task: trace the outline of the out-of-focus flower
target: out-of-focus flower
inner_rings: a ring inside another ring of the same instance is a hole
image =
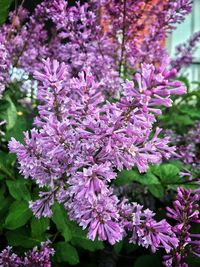
[[[175,221],[175,225],[172,229],[176,235],[180,243],[171,251],[171,255],[164,256],[164,265],[169,267],[172,266],[187,267],[186,258],[189,252],[199,257],[200,245],[200,239],[199,241],[200,235],[198,234],[194,234],[190,233],[191,223],[200,223],[199,214],[199,205],[196,203],[199,199],[199,193],[195,194],[190,190],[186,190],[182,188],[178,188],[176,200],[173,203],[173,208],[167,207],[167,216]]]

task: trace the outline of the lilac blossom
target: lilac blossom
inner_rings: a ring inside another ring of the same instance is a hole
[[[168,147],[169,137],[159,138],[160,129],[153,130],[153,125],[156,120],[156,114],[161,112],[154,112],[154,108],[159,111],[157,104],[165,105],[165,101],[155,102],[154,97],[164,96],[170,101],[171,93],[183,93],[185,89],[180,82],[173,82],[169,81],[170,73],[166,73],[164,66],[156,70],[152,65],[142,65],[142,71],[136,74],[134,82],[127,88],[126,82],[123,86],[124,90],[120,99],[114,103],[108,102],[100,89],[104,81],[97,82],[89,68],[79,74],[78,77],[69,79],[68,72],[68,66],[55,60],[49,60],[43,61],[44,66],[42,72],[35,71],[35,77],[38,81],[38,98],[40,102],[38,108],[39,114],[35,121],[36,129],[32,129],[30,134],[25,133],[24,145],[13,139],[9,143],[10,151],[17,154],[21,172],[26,178],[31,177],[41,188],[45,186],[49,191],[40,193],[40,199],[30,203],[33,212],[38,218],[42,216],[49,217],[52,213],[51,208],[55,200],[63,203],[71,219],[77,221],[80,226],[88,229],[88,237],[93,240],[97,237],[101,240],[107,240],[112,244],[122,239],[126,231],[120,217],[119,205],[120,201],[113,192],[111,181],[116,178],[117,172],[126,169],[130,169],[135,166],[141,172],[146,172],[149,165],[161,162],[163,158],[169,158],[174,152],[174,147]],[[146,210],[138,226],[132,225],[131,232],[135,228],[144,230],[143,236],[139,239],[139,231],[137,242],[146,247],[150,246],[154,252],[159,247],[164,247],[168,252],[172,243],[176,245],[176,239],[171,233],[170,227],[165,221],[157,222],[151,217]],[[148,102],[142,103],[140,95],[150,92],[151,88],[155,88],[156,95],[148,94]],[[138,87],[137,78],[138,74],[143,82]],[[150,231],[150,224],[155,230],[155,234]],[[132,208],[133,215],[138,213]]]
[[[190,166],[190,170],[187,168],[183,168],[180,173],[181,177],[184,177],[190,179],[188,180],[193,180],[196,175],[195,173],[199,174],[200,167],[199,148],[200,140],[199,136],[200,132],[200,122],[196,121],[193,127],[190,128],[185,134],[181,135],[172,130],[169,132],[168,130],[164,131],[167,137],[168,136],[170,132],[170,139],[173,145],[176,145],[176,154],[173,155],[174,159],[179,160],[180,160],[184,163]]]
[[[187,67],[190,63],[191,64],[194,58],[193,54],[194,54],[195,51],[200,40],[200,32],[195,32],[186,43],[181,44],[176,47],[175,59],[172,59],[171,62],[170,61],[172,67],[174,68],[179,72],[183,67]]]
[[[171,247],[178,247],[178,240],[175,235],[172,231],[170,224],[165,221],[167,220],[162,220],[158,222],[153,218],[155,214],[151,210],[142,208],[144,207],[136,203],[128,204],[127,200],[123,200],[119,205],[120,220],[122,225],[124,225],[126,231],[133,232],[129,242],[140,245],[146,248],[150,247],[154,253],[159,247],[164,247],[167,253],[171,250]]]
[[[21,265],[22,267],[22,261],[20,257],[13,253],[12,252],[12,248],[8,246],[8,247],[3,250],[0,254],[0,266],[3,267],[19,267]]]
[[[175,1],[170,0],[165,3],[161,0],[155,5],[148,5],[148,1],[129,0],[119,1],[91,1],[82,5],[77,2],[76,6],[70,7],[65,0],[55,0],[51,1],[43,0],[35,9],[31,16],[21,5],[15,12],[10,14],[10,22],[1,26],[0,30],[1,34],[4,38],[4,44],[7,48],[10,60],[13,66],[24,69],[31,76],[36,69],[40,71],[42,66],[41,59],[49,57],[67,63],[69,68],[69,75],[73,77],[86,68],[90,67],[94,76],[97,81],[102,82],[101,90],[110,96],[117,95],[121,88],[121,80],[125,78],[125,73],[128,66],[136,70],[141,62],[151,63],[162,62],[163,55],[167,55],[166,50],[161,44],[165,38],[168,32],[175,28],[175,23],[183,21],[186,14],[191,13],[191,0],[183,0]],[[47,21],[51,21],[53,25],[49,28],[52,34],[49,35],[45,26]]]
[[[52,217],[53,214],[51,208],[54,203],[54,191],[52,192],[40,192],[39,195],[40,199],[36,200],[35,202],[31,201],[29,202],[29,206],[32,210],[36,218],[40,218],[41,216],[46,217]]]
[[[36,247],[31,251],[29,251],[25,254],[24,261],[24,266],[30,267],[34,266],[41,267],[51,267],[51,263],[50,259],[54,254],[54,249],[50,248],[50,242],[42,242],[40,248]]]
[[[13,68],[23,69],[27,74],[38,82],[37,98],[39,102],[38,115],[34,120],[35,127],[29,132],[24,133],[24,143],[22,144],[13,138],[9,144],[9,150],[17,155],[20,172],[26,179],[30,178],[40,186],[39,199],[30,202],[30,207],[37,218],[52,216],[52,207],[55,200],[63,204],[71,219],[77,222],[81,227],[88,229],[88,238],[92,240],[96,238],[114,244],[131,232],[130,242],[151,248],[154,253],[159,248],[164,248],[167,253],[178,246],[178,241],[169,224],[165,220],[155,221],[153,212],[136,203],[126,204],[115,195],[112,188],[112,183],[120,170],[136,168],[142,173],[146,172],[151,164],[158,164],[174,155],[175,147],[169,145],[169,137],[160,138],[161,129],[154,127],[162,106],[170,107],[172,103],[171,94],[182,95],[186,90],[182,83],[171,79],[177,71],[168,69],[169,61],[165,49],[161,44],[169,32],[175,28],[175,23],[183,21],[185,15],[191,11],[191,1],[187,0],[169,1],[148,7],[148,1],[91,1],[82,5],[78,3],[70,8],[64,0],[45,1],[39,4],[31,15],[20,6],[16,12],[10,14],[10,22],[0,27],[0,32],[4,39],[3,44],[8,51],[8,56]],[[39,259],[43,260],[42,266],[49,266],[49,255],[45,249],[38,257],[37,249],[25,255],[25,266],[40,264]],[[52,24],[49,35],[45,25],[49,20]],[[130,78],[134,71],[133,78],[124,81],[130,68]],[[154,19],[149,24],[150,14]],[[109,22],[106,30],[104,21]],[[112,97],[112,101],[107,97]]]
[[[163,56],[167,54],[167,52],[163,45],[166,37],[170,32],[176,28],[176,24],[182,22],[187,14],[189,14],[192,10],[192,0],[179,0],[175,2],[171,0],[166,1],[158,0],[156,4],[150,4],[149,1],[129,0],[118,1],[112,0],[107,1],[101,0],[103,1],[95,1],[103,10],[102,20],[104,24],[107,24],[106,33],[110,38],[117,48],[118,52],[118,59],[119,69],[121,73],[126,72],[126,65],[133,67],[137,67],[138,63],[144,62],[149,63],[157,63],[162,61]]]
[[[32,251],[27,251],[29,252],[25,253],[24,257],[20,257],[13,253],[12,252],[12,248],[8,247],[1,252],[0,255],[0,266],[3,267],[31,267],[35,266],[40,267],[51,267],[51,263],[50,258],[54,253],[54,249],[50,248],[49,244],[51,243],[49,242],[42,242],[40,248],[36,247],[34,247]]]
[[[178,238],[179,242],[178,246],[173,249],[171,254],[164,256],[164,265],[169,267],[172,266],[182,266],[187,267],[186,258],[189,252],[190,252],[199,257],[200,257],[199,250],[200,252],[200,239],[199,241],[200,235],[198,234],[193,234],[190,232],[191,224],[194,223],[200,223],[198,206],[197,202],[199,199],[199,193],[195,194],[190,190],[186,190],[182,188],[178,188],[176,200],[173,203],[173,208],[167,207],[167,216],[172,219],[176,221],[175,225],[172,229]]]
[[[6,86],[9,80],[9,71],[10,63],[8,59],[8,51],[7,51],[5,46],[1,40],[0,41],[0,99],[2,98],[2,94],[5,89]]]

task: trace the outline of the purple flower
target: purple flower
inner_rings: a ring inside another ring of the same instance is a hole
[[[22,262],[21,258],[16,255],[17,254],[12,253],[12,248],[10,247],[8,247],[4,249],[0,254],[0,266],[5,267],[17,267],[22,266]]]
[[[54,196],[55,192],[54,191],[52,192],[40,192],[39,195],[41,199],[39,199],[33,202],[34,201],[30,201],[29,204],[29,206],[31,209],[33,213],[37,218],[46,217],[52,217],[53,214],[51,208],[53,206],[54,202]]]
[[[107,240],[112,245],[121,240],[123,236],[122,234],[123,230],[120,226],[118,222],[118,217],[119,217],[117,209],[117,202],[118,202],[117,198],[113,195],[111,190],[105,194],[99,195],[97,199],[90,200],[86,198],[81,198],[74,194],[73,200],[68,203],[66,203],[66,207],[69,211],[70,218],[79,222],[79,224],[84,229],[88,226],[88,239],[94,240],[98,235],[99,240]]]
[[[39,114],[35,121],[38,130],[31,130],[31,134],[25,133],[24,146],[12,138],[9,144],[9,149],[17,155],[21,171],[26,178],[30,177],[41,187],[46,186],[49,191],[40,194],[41,199],[29,203],[31,208],[37,217],[43,216],[48,217],[52,215],[51,207],[54,201],[62,202],[69,213],[71,219],[75,220],[83,227],[88,229],[88,237],[94,240],[97,235],[100,240],[107,240],[112,244],[121,240],[125,233],[124,225],[119,222],[118,200],[112,191],[111,181],[116,178],[118,171],[136,166],[140,172],[146,172],[150,164],[156,164],[161,162],[163,158],[169,158],[174,152],[174,147],[168,147],[169,137],[159,138],[160,129],[153,130],[153,125],[156,120],[155,112],[145,104],[140,101],[140,94],[145,95],[147,88],[159,87],[159,94],[170,99],[170,90],[180,88],[180,83],[169,83],[170,73],[162,75],[164,67],[157,72],[152,65],[143,65],[140,78],[145,80],[137,87],[124,87],[123,96],[115,103],[108,103],[101,92],[102,82],[96,82],[90,68],[80,73],[77,78],[67,79],[67,65],[48,60],[44,62],[44,66],[41,72],[36,72],[35,77],[39,79]],[[144,231],[143,237],[136,240],[145,247],[151,246],[154,252],[161,245],[168,251],[174,238],[171,234],[170,227],[163,221],[159,223],[152,219],[149,223],[155,228],[156,236],[149,231],[150,227],[141,220],[140,224]],[[162,235],[157,235],[158,229],[162,228]],[[129,86],[132,82],[127,82]]]
[[[173,28],[175,23],[183,20],[185,15],[191,11],[191,1],[185,0],[175,2],[170,0],[160,6],[156,5],[146,9],[142,9],[142,1],[94,1],[69,7],[64,0],[45,1],[37,6],[32,15],[23,22],[19,18],[11,33],[9,42],[4,39],[12,65],[21,67],[38,81],[38,115],[35,119],[35,129],[25,134],[24,145],[13,139],[9,143],[9,150],[17,155],[20,171],[25,177],[34,180],[41,188],[45,187],[46,192],[40,192],[40,199],[29,203],[36,217],[48,217],[52,215],[51,207],[55,201],[63,203],[71,218],[84,228],[88,228],[88,237],[93,240],[97,237],[101,240],[106,240],[112,244],[119,241],[130,232],[132,236],[131,241],[156,251],[160,247],[164,247],[167,252],[177,247],[178,242],[169,224],[165,220],[155,222],[154,213],[137,204],[127,204],[117,198],[113,192],[112,183],[119,171],[136,167],[141,173],[147,171],[150,164],[157,164],[173,155],[176,148],[169,146],[169,137],[160,138],[161,129],[153,127],[162,106],[170,107],[172,103],[171,94],[184,94],[186,90],[181,82],[172,80],[176,70],[168,70],[169,61],[164,48],[160,48],[160,43]],[[145,29],[142,17],[141,10],[144,10],[145,22],[152,16],[159,17],[147,28],[148,36],[137,36]],[[1,36],[6,36],[12,24],[8,23],[0,28]],[[126,70],[137,70],[132,80],[122,81],[127,75]],[[51,30],[53,34],[49,37],[45,25],[49,19],[52,23]],[[110,21],[108,29],[104,29],[102,19]],[[101,9],[105,11],[100,18]],[[115,101],[108,101],[110,96]],[[156,68],[154,63],[158,63]]]
[[[193,55],[197,47],[197,45],[200,39],[200,32],[195,32],[186,43],[181,44],[176,47],[176,58],[171,60],[171,66],[177,70],[178,71],[180,71],[182,68],[187,66],[192,63],[194,55],[193,57]]]
[[[5,45],[3,44],[3,40],[2,42],[0,38],[0,99],[2,98],[2,94],[5,89],[6,85],[8,84],[9,78],[9,73],[10,63],[8,57],[8,52]]]
[[[37,267],[52,267],[51,263],[50,258],[54,253],[54,249],[50,248],[49,246],[50,242],[49,241],[41,243],[41,248],[35,247],[34,247],[32,251],[27,251],[29,252],[25,253],[24,257],[20,257],[13,253],[12,252],[12,248],[8,247],[1,252],[0,255],[0,266],[5,267]]]
[[[136,203],[128,204],[127,200],[123,200],[118,206],[119,210],[120,218],[119,217],[120,222],[124,227],[125,231],[124,232],[125,237],[129,232],[133,234],[132,235],[129,241],[136,244],[140,245],[146,248],[151,247],[151,250],[154,252],[161,247],[165,249],[168,254],[173,248],[178,246],[178,240],[172,230],[171,226],[165,221],[167,220],[162,220],[158,222],[153,218],[155,214],[149,209],[144,209],[143,206]]]
[[[200,243],[200,239],[199,241],[200,235],[198,234],[194,234],[190,233],[191,223],[200,223],[198,206],[197,202],[199,199],[199,193],[195,194],[190,190],[186,190],[182,188],[178,188],[176,200],[173,203],[173,208],[167,207],[167,216],[173,219],[176,223],[172,229],[175,234],[179,240],[178,246],[174,247],[172,251],[171,255],[168,255],[163,258],[165,266],[183,266],[187,267],[186,258],[189,252],[191,252],[195,255],[199,257]]]
[[[24,261],[24,266],[27,267],[35,266],[40,267],[49,267],[53,266],[51,264],[50,258],[53,254],[54,256],[54,249],[50,248],[49,246],[50,242],[42,242],[40,248],[36,247],[31,251],[29,251],[25,254]]]

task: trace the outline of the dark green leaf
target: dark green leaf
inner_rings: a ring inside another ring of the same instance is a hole
[[[12,4],[13,0],[0,0],[0,25],[4,22],[5,22],[6,19],[8,15],[10,5]]]
[[[38,239],[42,237],[49,226],[49,219],[47,218],[43,218],[43,217],[39,219],[38,219],[34,217],[32,217],[31,222],[31,236],[35,238],[39,238]]]
[[[16,122],[15,127],[14,127],[8,131],[7,131],[5,135],[5,139],[9,141],[12,138],[10,137],[14,137],[17,140],[21,142],[23,142],[24,137],[24,133],[23,132],[27,130],[31,127],[30,123],[31,123],[30,119],[29,119],[24,115],[22,116],[17,116],[17,118]]]
[[[30,236],[29,232],[25,229],[16,229],[18,230],[11,231],[7,231],[6,233],[6,237],[9,245],[12,246],[18,246],[26,248],[31,248],[40,244],[43,240],[31,237]]]
[[[8,130],[12,129],[15,125],[17,118],[17,112],[16,108],[9,95],[7,95],[9,94],[5,95],[5,100],[7,101],[8,105],[7,109],[5,109],[5,110],[1,112],[0,117],[1,115],[1,118],[6,120],[6,129]]]
[[[132,170],[124,170],[120,172],[117,177],[116,182],[116,183],[118,186],[133,182],[133,180],[134,182],[136,178],[137,180],[138,174],[136,171]]]
[[[148,185],[148,188],[152,195],[158,198],[162,197],[164,194],[164,190],[163,186],[159,184],[154,184],[156,185]]]
[[[124,170],[120,172],[117,177],[116,182],[117,185],[122,185],[133,182],[138,182],[144,185],[154,184],[158,184],[160,183],[156,176],[149,172],[145,174],[141,174],[139,173],[135,170]]]
[[[66,242],[58,242],[56,245],[56,255],[58,262],[67,262],[72,265],[75,265],[79,263],[79,257],[76,249],[68,243]]]
[[[71,240],[72,237],[70,229],[67,223],[66,215],[63,211],[61,207],[58,203],[55,203],[54,207],[53,208],[53,214],[52,221],[55,223],[58,230],[59,231],[60,231],[63,236],[66,242],[67,241]]]
[[[16,181],[7,180],[6,183],[8,187],[10,193],[12,197],[16,199],[17,200],[24,200],[28,201],[32,198],[31,197],[24,180],[14,180]]]
[[[12,179],[14,178],[14,174],[12,170],[12,166],[14,165],[15,161],[15,156],[11,154],[7,154],[7,153],[1,151],[0,154],[0,167],[1,179],[5,178],[9,178],[8,177]]]
[[[71,221],[68,221],[68,226],[70,227],[72,236],[72,241],[71,239],[72,244],[83,248],[87,250],[92,251],[100,250],[104,248],[103,242],[96,239],[95,241],[92,241],[88,239],[87,235],[87,231],[85,230],[84,230],[75,223]]]
[[[9,213],[5,221],[5,227],[8,229],[16,229],[24,225],[29,220],[32,215],[32,213],[28,206],[28,203],[24,201],[14,201],[10,207],[9,212]]]

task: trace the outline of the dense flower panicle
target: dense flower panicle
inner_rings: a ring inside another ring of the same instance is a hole
[[[183,67],[187,67],[190,63],[191,64],[194,58],[193,54],[197,48],[198,44],[200,40],[200,32],[195,32],[186,43],[181,44],[176,47],[176,50],[175,59],[172,59],[170,63],[172,67],[176,69],[178,73]]]
[[[21,5],[16,12],[10,14],[10,23],[3,25],[0,29],[1,34],[4,38],[3,44],[7,47],[11,64],[15,67],[22,68],[31,75],[37,70],[41,70],[41,58],[51,57],[67,63],[69,67],[69,75],[76,76],[78,72],[88,67],[92,67],[93,72],[97,80],[104,80],[108,85],[101,90],[107,90],[109,94],[113,94],[115,90],[120,88],[120,80],[114,59],[110,54],[111,49],[109,44],[102,32],[98,24],[98,11],[91,9],[92,3],[81,5],[77,2],[76,6],[68,8],[66,0],[56,0],[50,1],[44,0],[41,4],[37,5],[33,13],[28,18],[28,13]],[[51,32],[54,34],[49,35],[45,24],[51,20]],[[18,24],[13,22],[18,20]]]
[[[195,193],[190,190],[186,190],[182,188],[178,188],[176,200],[173,203],[173,208],[167,207],[167,216],[176,221],[175,225],[172,229],[176,236],[180,240],[178,246],[173,248],[171,255],[164,256],[164,265],[169,267],[172,266],[177,266],[181,267],[183,266],[187,267],[186,259],[187,255],[191,252],[195,255],[199,257],[200,245],[200,234],[194,234],[190,233],[191,223],[200,223],[199,214],[199,206],[196,202],[200,200],[199,192]]]
[[[99,240],[108,240],[109,244],[114,244],[122,239],[123,235],[122,236],[123,229],[118,222],[118,216],[119,218],[117,207],[118,198],[112,194],[112,190],[107,190],[107,192],[103,194],[99,194],[98,198],[92,199],[82,198],[74,196],[75,199],[66,202],[65,207],[69,210],[69,214],[70,218],[77,221],[84,229],[88,226],[88,239],[94,240],[98,236]]]
[[[179,0],[175,2],[172,0],[165,1],[159,0],[153,3],[153,1],[141,1],[129,0],[117,1],[113,0],[105,1],[100,1],[96,0],[96,4],[102,9],[102,23],[104,25],[104,30],[118,49],[118,58],[119,68],[127,64],[133,67],[136,67],[138,63],[145,62],[150,63],[161,62],[163,55],[167,54],[166,50],[163,45],[165,39],[168,33],[176,28],[175,24],[182,22],[187,14],[192,11],[192,0]]]
[[[40,192],[40,199],[29,204],[37,218],[42,216],[49,217],[52,213],[51,208],[55,200],[64,204],[69,213],[71,219],[76,221],[83,227],[88,229],[88,237],[93,240],[97,237],[101,240],[107,240],[112,244],[122,239],[125,233],[125,225],[121,222],[118,208],[119,200],[114,194],[111,187],[111,181],[116,178],[117,172],[125,168],[129,169],[136,166],[141,173],[147,171],[149,165],[161,162],[163,158],[169,158],[174,152],[174,147],[168,147],[169,138],[158,138],[161,129],[157,128],[152,138],[153,125],[156,120],[155,114],[147,104],[140,103],[140,94],[156,86],[160,87],[159,92],[162,96],[162,90],[168,92],[163,94],[170,99],[170,90],[183,93],[184,89],[181,84],[174,82],[170,83],[167,78],[171,74],[161,75],[162,71],[155,73],[152,65],[142,65],[142,77],[145,82],[141,83],[138,90],[136,83],[127,89],[126,85],[121,97],[116,103],[107,102],[101,91],[102,82],[96,82],[89,68],[80,73],[77,78],[68,79],[68,69],[66,65],[48,59],[44,64],[43,71],[34,73],[38,81],[39,116],[34,121],[38,129],[31,130],[30,136],[26,133],[23,145],[13,139],[9,144],[9,149],[17,155],[21,171],[26,178],[30,177],[36,181],[40,187],[47,186],[50,192]],[[136,241],[146,247],[150,246],[154,252],[161,244],[168,252],[174,237],[171,233],[170,226],[163,221],[158,223],[153,219],[149,221],[145,215],[147,225],[153,224],[156,234],[160,228],[159,236],[150,231],[149,225],[144,231],[143,236]],[[138,231],[143,224],[141,220]]]
[[[0,99],[2,98],[2,94],[5,89],[6,86],[9,80],[9,73],[10,63],[8,59],[8,52],[2,41],[0,39]]]
[[[156,68],[151,64],[141,64],[141,71],[135,74],[135,82],[140,87],[135,89],[134,83],[128,81],[125,84],[125,88],[126,95],[130,97],[134,97],[135,104],[143,106],[143,109],[146,110],[147,108],[152,112],[158,113],[161,111],[154,107],[160,106],[164,106],[169,107],[172,103],[170,96],[174,94],[179,95],[186,93],[186,88],[181,82],[177,81],[169,81],[170,76],[174,75],[174,70],[170,71],[167,71],[164,65],[164,61],[160,68]]]
[[[107,189],[106,184],[116,177],[116,173],[112,171],[112,168],[110,163],[106,163],[104,164],[98,164],[100,165],[95,164],[92,166],[88,168],[83,168],[83,172],[77,172],[73,177],[69,179],[69,184],[71,184],[72,185],[70,190],[71,194],[72,194],[76,195],[77,199],[87,198],[90,202],[91,201],[97,198],[98,194],[100,194],[105,195],[108,191],[108,187]]]
[[[119,205],[119,211],[121,224],[124,225],[125,230],[132,232],[132,236],[130,239],[130,243],[135,243],[142,246],[146,248],[150,247],[154,253],[159,247],[164,247],[167,252],[171,251],[171,247],[178,247],[178,240],[175,235],[172,231],[171,227],[164,219],[158,222],[153,218],[155,214],[151,210],[142,208],[144,207],[136,203],[130,204],[126,203],[126,200],[123,200]]]
[[[20,171],[24,177],[33,179],[43,191],[39,193],[39,199],[30,202],[30,207],[37,218],[52,216],[52,207],[55,201],[63,203],[71,219],[77,222],[81,227],[88,229],[88,238],[106,241],[113,245],[131,232],[130,242],[136,243],[146,248],[151,247],[153,252],[162,247],[168,252],[178,247],[178,239],[169,224],[165,220],[155,221],[153,212],[136,203],[128,204],[115,195],[112,188],[112,183],[119,171],[136,167],[140,173],[146,172],[150,164],[157,164],[175,154],[175,147],[169,145],[169,137],[160,138],[161,129],[153,127],[162,106],[170,107],[172,103],[171,94],[182,95],[187,91],[181,82],[173,80],[176,70],[169,70],[169,62],[165,48],[161,45],[169,32],[175,28],[175,23],[183,21],[185,15],[191,11],[191,0],[165,1],[158,0],[156,5],[150,5],[151,1],[129,0],[90,1],[82,5],[78,2],[71,8],[65,0],[43,1],[38,5],[30,16],[22,6],[15,12],[10,14],[10,22],[0,27],[3,42],[0,48],[0,57],[5,58],[1,51],[5,47],[13,69],[22,69],[37,81],[38,114],[34,122],[36,128],[24,134],[24,145],[12,138],[9,144],[9,150],[17,155]],[[54,252],[44,245],[39,252],[37,248],[26,254],[24,259],[19,258],[21,266],[38,266],[51,267],[49,258]],[[122,81],[128,76],[127,70],[134,71],[133,80]],[[48,33],[46,25],[50,21],[50,26]],[[5,256],[10,253],[9,251],[4,251]],[[197,254],[199,249],[195,248]]]
[[[12,248],[10,247],[8,247],[4,249],[0,254],[0,267],[17,267],[21,266],[22,262],[20,258],[16,254],[12,253]]]
[[[25,255],[24,260],[24,266],[31,267],[35,266],[40,267],[49,267],[53,266],[51,264],[50,257],[54,255],[54,249],[50,248],[49,245],[51,243],[47,242],[43,242],[45,243],[42,243],[40,248],[35,247],[32,251],[28,251]]]
[[[12,248],[8,247],[1,252],[0,255],[0,266],[3,267],[51,267],[51,263],[50,258],[54,253],[54,249],[50,248],[49,246],[50,242],[43,242],[45,243],[41,243],[41,247],[40,248],[36,247],[31,251],[26,252],[24,256],[25,257],[20,257],[13,253],[12,252]]]
[[[117,2],[115,0],[103,1],[91,1],[82,5],[77,2],[76,6],[70,7],[65,0],[55,0],[51,1],[43,0],[35,9],[31,16],[21,5],[16,12],[10,14],[10,22],[0,27],[1,34],[4,38],[4,44],[7,48],[11,64],[15,67],[23,68],[28,73],[32,75],[35,70],[41,70],[41,58],[54,58],[60,61],[68,64],[69,75],[73,77],[86,68],[90,67],[94,76],[97,81],[103,81],[101,90],[108,95],[116,95],[121,88],[121,79],[120,75],[124,77],[122,72],[126,73],[126,65],[134,68],[138,68],[138,63],[145,62],[150,63],[161,62],[163,57],[167,52],[162,43],[168,32],[175,28],[175,23],[184,20],[185,15],[191,12],[191,0],[179,0],[175,3],[171,0],[165,2],[158,0],[156,4],[151,4],[151,1],[126,0]],[[51,22],[50,30],[52,34],[47,31],[46,22]]]

